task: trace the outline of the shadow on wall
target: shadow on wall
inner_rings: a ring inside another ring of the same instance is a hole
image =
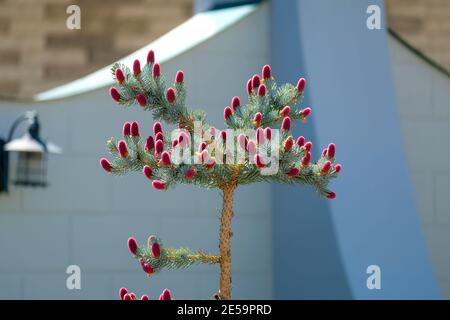
[[[273,189],[274,194],[273,209],[274,245],[275,299],[351,299],[352,295],[344,268],[337,241],[332,219],[332,214],[328,200],[321,198],[311,187],[297,186],[275,185]],[[283,62],[292,60],[289,53],[279,50],[273,53],[273,63],[277,78],[281,82],[287,82],[296,83],[300,75],[309,78],[304,74],[299,74],[305,64],[302,57],[298,57],[291,68],[286,68]],[[276,12],[271,17],[283,17],[283,23],[273,23],[273,34],[282,34],[289,30],[289,38],[295,40],[290,42],[291,52],[301,52],[301,36],[298,30],[298,16],[294,14],[286,14],[282,12]],[[314,114],[306,125],[297,125],[292,132],[297,136],[302,135],[308,140],[319,141],[314,128]],[[305,106],[309,105],[308,88],[300,105]],[[314,160],[320,156],[318,147],[312,149]],[[281,11],[289,10],[290,5],[286,8],[272,5],[272,9]],[[278,42],[272,36],[274,44]],[[294,8],[297,13],[299,8]]]

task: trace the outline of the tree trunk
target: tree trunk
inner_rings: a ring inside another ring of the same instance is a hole
[[[223,190],[223,206],[221,216],[219,248],[220,252],[220,276],[219,297],[222,299],[227,300],[231,299],[231,274],[232,270],[231,265],[231,239],[232,233],[231,226],[233,214],[233,195],[235,188],[235,184],[227,185]]]

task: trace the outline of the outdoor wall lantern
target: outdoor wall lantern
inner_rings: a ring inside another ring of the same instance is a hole
[[[61,149],[53,143],[42,140],[39,134],[40,126],[38,116],[36,111],[28,111],[20,116],[12,125],[6,140],[0,138],[0,192],[8,192],[9,152],[17,152],[17,160],[16,173],[13,181],[15,185],[22,186],[46,187],[47,183],[46,177],[47,171],[47,154],[61,154]],[[21,138],[13,139],[13,135],[17,127],[23,122],[27,122],[28,127],[26,132]]]

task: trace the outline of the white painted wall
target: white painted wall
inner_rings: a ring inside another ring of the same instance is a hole
[[[114,104],[105,89],[50,103],[24,103],[0,102],[0,135],[4,136],[13,120],[25,110],[36,109],[39,113],[42,125],[42,135],[63,148],[64,155],[50,157],[48,177],[50,187],[43,189],[11,188],[9,195],[0,194],[0,298],[75,298],[116,299],[119,287],[126,286],[139,294],[148,293],[155,299],[165,287],[170,288],[178,299],[188,298],[208,299],[216,292],[218,281],[218,266],[199,266],[180,271],[164,271],[149,280],[126,249],[126,239],[133,234],[141,242],[154,232],[170,246],[185,246],[217,253],[219,213],[221,202],[219,192],[181,186],[164,193],[153,190],[147,180],[139,174],[116,177],[109,176],[102,171],[98,163],[99,158],[107,154],[104,143],[112,135],[120,136],[123,121],[139,120],[142,134],[150,133],[153,122],[149,113],[145,113],[136,108],[125,110]],[[269,62],[268,11],[265,5],[250,16],[217,36],[163,65],[162,70],[168,79],[172,79],[179,68],[185,70],[189,106],[206,109],[211,122],[220,128],[222,123],[222,110],[235,94],[245,98],[245,82],[252,74],[260,72],[262,65]],[[236,196],[233,247],[233,285],[235,298],[272,298],[272,251],[270,186],[261,184],[238,189]],[[82,290],[66,290],[66,266],[76,264],[82,268]]]
[[[397,101],[410,169],[423,228],[428,245],[429,252],[433,262],[436,275],[444,295],[448,300],[450,296],[450,205],[449,197],[450,191],[450,149],[449,145],[450,133],[450,78],[415,54],[391,36],[390,42],[393,70],[397,96]]]

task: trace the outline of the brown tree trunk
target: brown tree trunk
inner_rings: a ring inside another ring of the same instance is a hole
[[[235,188],[235,184],[230,184],[223,189],[223,206],[221,216],[219,248],[220,252],[220,274],[219,295],[221,299],[227,300],[231,299],[231,281],[232,283],[231,274],[231,239],[232,233],[231,226],[233,214],[233,195]]]

